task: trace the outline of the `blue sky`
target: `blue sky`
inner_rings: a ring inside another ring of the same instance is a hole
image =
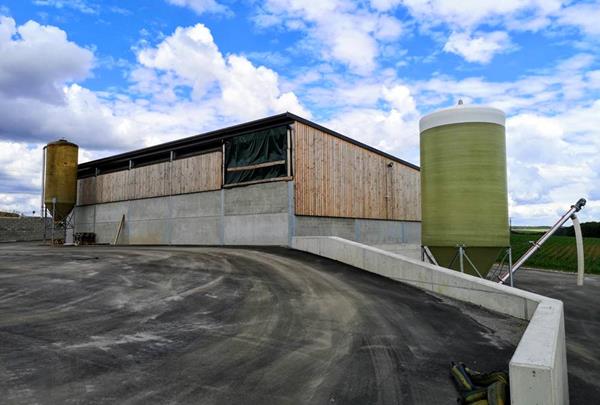
[[[80,144],[82,161],[186,136],[289,110],[412,162],[418,163],[418,118],[425,113],[455,104],[457,100],[500,107],[506,112],[511,217],[516,224],[549,224],[564,209],[583,195],[591,201],[582,216],[585,220],[600,219],[600,9],[600,1],[373,0],[367,1],[325,0],[160,0],[130,1],[58,0],[0,1],[0,209],[38,212],[42,145],[61,136]]]

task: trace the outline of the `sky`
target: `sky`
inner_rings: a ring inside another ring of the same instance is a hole
[[[0,209],[39,213],[43,144],[63,137],[80,145],[80,162],[87,161],[287,111],[294,113],[411,162],[419,164],[419,117],[458,102],[499,107],[507,113],[507,151],[510,215],[514,225],[550,225],[581,196],[589,200],[580,216],[583,221],[600,219],[600,1],[553,0],[363,0],[121,0],[0,0]]]

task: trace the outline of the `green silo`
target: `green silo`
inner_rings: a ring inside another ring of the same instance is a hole
[[[505,126],[505,114],[499,109],[476,106],[459,106],[431,113],[420,120],[421,185],[422,199],[422,245],[429,247],[439,265],[459,270],[458,246],[463,246],[468,259],[476,266],[482,276],[486,275],[498,256],[510,246],[508,216]],[[468,261],[464,259],[464,271],[476,275]]]

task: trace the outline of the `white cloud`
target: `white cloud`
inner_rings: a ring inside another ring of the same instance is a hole
[[[551,224],[564,211],[579,198],[584,197],[593,201],[600,199],[600,165],[596,156],[600,148],[600,99],[589,107],[578,107],[553,116],[545,116],[538,114],[519,114],[507,119],[507,142],[509,170],[510,175],[509,188],[512,203],[510,211],[519,223],[529,223],[533,217],[538,223]],[[582,220],[590,220],[597,211],[584,209],[581,214]]]
[[[511,46],[511,42],[507,33],[502,31],[496,31],[492,32],[478,32],[474,34],[463,32],[453,32],[449,37],[444,47],[444,51],[457,54],[463,57],[467,62],[489,63],[495,54],[506,51]]]
[[[146,69],[154,69],[147,79],[137,76],[138,86],[152,87],[157,81],[157,74],[165,72],[168,76],[159,76],[165,80],[166,88],[172,90],[177,86],[186,85],[192,88],[192,99],[213,105],[221,115],[231,119],[247,120],[277,112],[291,111],[301,115],[310,116],[309,112],[303,107],[293,93],[281,91],[277,73],[263,66],[254,66],[246,57],[233,54],[226,57],[222,55],[215,43],[209,30],[203,24],[198,24],[193,27],[179,28],[156,47],[141,50],[138,55],[139,62]]]
[[[600,35],[600,26],[599,22],[600,18],[600,3],[576,3],[565,8],[561,11],[558,17],[559,24],[572,25],[577,27],[585,33],[594,36]]]
[[[413,15],[422,23],[431,25],[446,24],[453,27],[473,28],[485,23],[490,24],[508,24],[517,29],[538,29],[549,23],[549,16],[559,11],[565,0],[464,0],[460,1],[452,0],[404,0],[403,3]]]
[[[214,0],[166,0],[170,4],[182,7],[187,7],[189,8],[199,15],[206,13],[223,14],[227,14],[232,13],[230,9]]]
[[[380,86],[376,89],[370,86],[366,87],[372,91],[372,96],[376,101],[385,101],[388,106],[383,108],[367,107],[360,107],[348,108],[339,113],[335,114],[333,118],[327,121],[325,125],[339,132],[372,146],[386,151],[414,162],[418,160],[417,154],[418,144],[418,112],[413,98],[407,86],[397,84],[390,87],[386,86]]]
[[[325,0],[317,2],[306,0],[265,0],[264,7],[255,19],[255,23],[262,27],[270,27],[282,25],[288,29],[305,31],[307,36],[305,46],[317,53],[322,60],[332,60],[340,62],[347,66],[355,73],[365,75],[373,72],[377,64],[376,60],[380,53],[381,42],[387,42],[397,40],[403,32],[403,26],[399,20],[389,14],[371,10],[363,4],[345,0]]]
[[[12,18],[0,16],[0,92],[2,96],[13,98],[32,98],[54,103],[60,103],[64,101],[62,90],[63,84],[83,79],[89,75],[93,61],[93,53],[67,40],[66,32],[54,27],[41,25],[33,21],[29,21],[18,28]]]

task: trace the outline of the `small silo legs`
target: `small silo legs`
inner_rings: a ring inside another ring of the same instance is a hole
[[[457,258],[459,259],[459,270],[464,274],[464,262],[465,258],[468,263],[475,271],[482,279],[483,277],[477,268],[473,263],[467,254],[466,249],[464,244],[460,244],[456,246],[458,248],[456,253],[447,268],[451,268]]]

